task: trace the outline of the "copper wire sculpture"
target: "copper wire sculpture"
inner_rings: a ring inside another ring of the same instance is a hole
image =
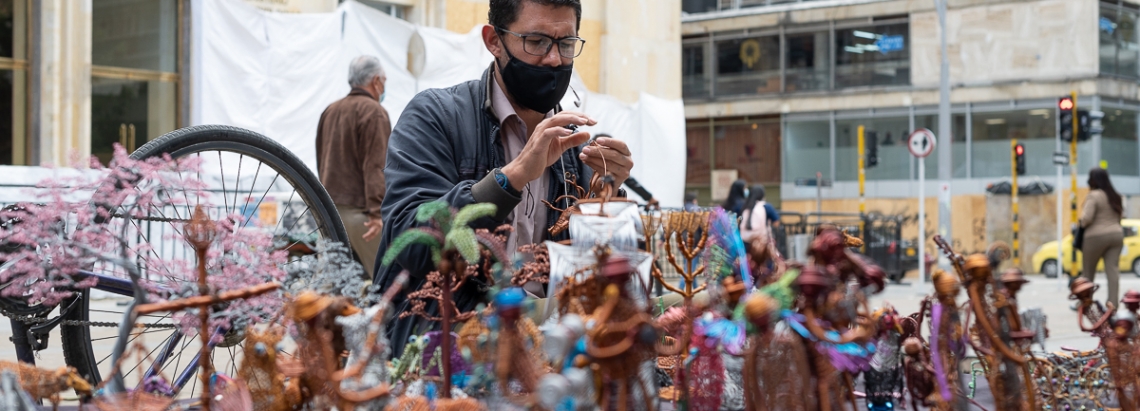
[[[1100,339],[1112,381],[1115,387],[1120,409],[1128,411],[1137,410],[1136,371],[1133,362],[1135,345],[1131,343],[1131,327],[1126,318],[1134,313],[1134,309],[1128,310],[1128,314],[1122,315],[1125,320],[1118,325],[1112,318],[1117,309],[1110,304],[1106,308],[1092,298],[1099,286],[1082,277],[1077,277],[1070,285],[1070,299],[1077,300],[1078,324],[1082,331],[1089,332]],[[1140,296],[1131,290],[1124,299],[1126,306],[1140,304]],[[1085,319],[1090,320],[1091,326],[1085,326]]]
[[[601,278],[606,282],[603,304],[590,315],[597,325],[587,332],[586,350],[596,366],[596,374],[601,380],[597,391],[600,399],[599,406],[604,410],[614,409],[624,411],[631,409],[631,394],[635,389],[642,394],[642,398],[636,398],[649,410],[653,409],[653,396],[640,377],[642,364],[654,358],[654,345],[657,340],[656,331],[648,314],[638,309],[630,300],[625,290],[634,272],[627,259],[621,256],[606,256],[599,261]]]
[[[53,410],[57,409],[61,399],[59,393],[69,389],[73,390],[82,397],[90,397],[92,390],[90,384],[71,367],[62,367],[54,371],[38,368],[33,365],[18,362],[0,361],[0,371],[11,371],[16,375],[19,386],[24,390],[37,402],[47,399],[52,405]]]
[[[698,257],[705,249],[709,232],[709,212],[672,212],[660,217],[664,236],[664,244],[666,260],[683,279],[683,284],[680,288],[666,281],[661,270],[655,264],[651,269],[652,275],[664,288],[681,296],[683,300],[682,309],[686,316],[682,321],[681,333],[674,347],[666,347],[659,345],[659,354],[667,356],[679,355],[679,361],[684,364],[690,356],[688,347],[692,336],[692,318],[687,316],[693,309],[691,300],[698,293],[706,289],[707,284],[699,284],[698,277],[705,272],[707,267],[698,261]],[[689,394],[683,367],[677,367],[675,381],[679,383],[675,389],[680,400],[684,400]]]
[[[965,258],[958,254],[939,236],[935,236],[934,241],[950,259],[962,282],[966,285],[970,305],[977,323],[973,328],[970,343],[978,354],[997,403],[996,410],[1034,410],[1038,409],[1035,382],[1030,369],[1031,354],[1027,348],[1034,332],[1021,330],[1020,316],[1016,309],[1015,297],[1020,285],[1003,290],[992,276],[993,267],[1000,261],[996,254],[1002,250],[998,247],[991,247],[990,255],[975,254]]]
[[[813,263],[803,266],[796,282],[802,296],[796,308],[803,317],[802,326],[806,332],[807,344],[813,348],[808,351],[811,360],[819,399],[819,408],[824,411],[832,411],[833,403],[844,409],[848,403],[852,410],[856,408],[854,390],[853,375],[869,366],[869,352],[863,351],[867,356],[833,356],[834,345],[852,344],[856,347],[866,345],[878,332],[880,318],[873,318],[866,299],[866,292],[878,292],[883,289],[885,276],[881,269],[865,261],[847,248],[852,244],[859,244],[837,229],[821,227],[811,245],[809,252]],[[853,282],[860,286],[853,290],[847,285]]]

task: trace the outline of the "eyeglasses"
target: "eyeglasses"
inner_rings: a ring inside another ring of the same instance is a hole
[[[546,56],[557,42],[558,45],[559,55],[564,58],[575,58],[581,53],[584,47],[585,40],[575,36],[557,39],[541,34],[520,34],[500,28],[496,28],[497,31],[510,34],[521,39],[525,53],[537,56]]]

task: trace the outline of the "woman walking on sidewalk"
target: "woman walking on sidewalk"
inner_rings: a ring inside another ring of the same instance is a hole
[[[1081,250],[1083,254],[1083,276],[1090,281],[1094,281],[1098,261],[1103,258],[1108,286],[1108,297],[1106,301],[1118,306],[1119,278],[1119,260],[1123,245],[1123,229],[1120,222],[1122,218],[1123,210],[1122,198],[1114,188],[1106,170],[1096,167],[1090,170],[1088,182],[1090,190],[1084,203],[1080,224],[1084,229],[1084,236]]]

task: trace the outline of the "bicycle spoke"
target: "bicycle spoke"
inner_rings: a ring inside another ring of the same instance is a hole
[[[246,204],[248,207],[248,202],[252,197],[252,195],[256,187],[257,180],[259,176],[261,167],[263,163],[259,162],[256,171],[255,169],[255,174],[251,183],[249,192],[247,193]],[[260,204],[260,200],[258,203]],[[255,209],[256,213],[256,207]]]
[[[277,174],[263,193],[258,201],[256,206],[255,206],[254,210],[259,210],[260,206],[264,200],[268,193],[272,188],[281,174]],[[243,221],[242,227],[243,229],[249,220]],[[252,188],[251,190],[251,196],[252,194]]]
[[[120,315],[124,314],[126,312],[120,311],[115,311],[95,309],[88,309],[89,312],[93,312],[113,314]],[[163,318],[163,316],[156,315],[152,314],[137,315],[140,317]]]
[[[225,194],[226,190],[225,180],[224,163],[222,156],[222,153],[219,149],[218,154],[219,168],[220,174],[219,179],[221,180],[222,188],[222,196],[224,203],[224,207],[226,211],[226,214],[229,214],[229,210],[228,199]]]
[[[134,333],[134,335],[129,339],[125,345],[128,346],[133,342],[140,336],[144,333]],[[96,365],[99,365],[103,363],[113,355],[113,352],[97,362]],[[164,318],[168,317],[171,313],[168,313],[162,317]]]
[[[181,346],[176,356],[175,369],[180,369],[180,365],[182,354],[190,343],[198,340],[199,333],[196,332],[192,338],[184,338]],[[163,366],[162,370],[165,371],[169,365],[169,361]]]
[[[172,335],[163,340],[163,342],[155,346],[156,347],[148,352],[145,358],[152,359],[153,361],[153,356],[155,352],[165,346],[166,343],[173,337],[173,333]],[[142,365],[142,362],[137,363],[132,369],[125,373],[123,373],[124,378],[134,372],[138,367]]]
[[[239,155],[238,169],[236,178],[235,179],[234,205],[234,211],[232,212],[237,212],[238,206],[238,193],[241,191],[240,186],[241,182],[240,182],[242,167],[242,163],[244,159],[244,154]],[[223,192],[223,196],[225,195]]]
[[[298,217],[286,231],[286,233],[292,232],[292,229],[304,218]],[[306,206],[305,210],[301,212],[300,216],[304,216],[310,209],[310,207]]]
[[[169,332],[172,330],[166,329],[155,329],[153,330],[136,332],[139,334],[148,334],[162,332]],[[112,335],[112,336],[96,338],[91,339],[92,342],[119,338],[117,335]]]
[[[282,212],[282,218],[279,219],[274,229],[273,234],[276,235],[278,230],[281,226],[281,224],[288,215],[288,211],[291,209],[292,201],[296,193],[296,190],[293,190],[285,204],[285,208]]]
[[[295,245],[299,244],[302,241],[299,239],[297,240],[285,247],[285,249],[288,249]],[[319,230],[319,228],[314,228],[314,230],[306,234],[305,237],[307,237],[311,235]]]

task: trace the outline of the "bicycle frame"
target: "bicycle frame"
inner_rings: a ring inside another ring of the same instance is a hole
[[[81,269],[75,276],[80,279],[96,278],[98,282],[91,288],[129,297],[135,297],[131,280],[92,272]],[[180,330],[175,329],[163,348],[143,375],[136,389],[141,389],[142,384],[153,376],[157,375],[165,363],[171,356],[184,335]],[[188,383],[192,380],[196,370],[199,366],[200,354],[195,354],[184,369],[179,372],[177,378],[172,382],[170,391],[157,393],[173,397]],[[209,344],[211,349],[215,347],[215,336],[224,334],[229,330],[220,326],[214,333]],[[159,286],[158,291],[165,292],[169,290]]]

